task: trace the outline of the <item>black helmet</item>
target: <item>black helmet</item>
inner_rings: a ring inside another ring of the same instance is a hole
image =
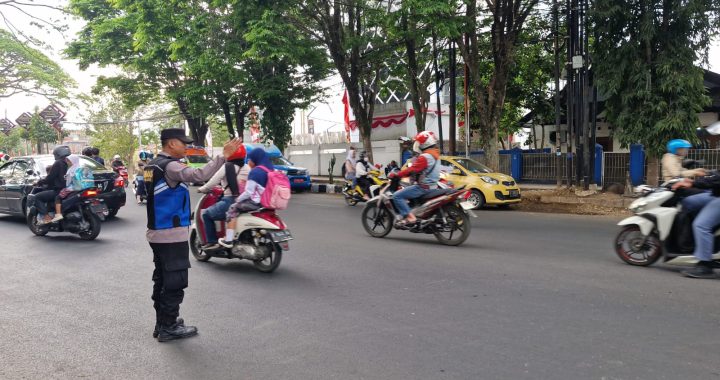
[[[84,147],[82,151],[82,155],[89,157],[92,156],[92,147]]]
[[[92,149],[92,155],[99,155],[100,152],[99,148],[95,147],[90,148]]]
[[[65,158],[71,155],[71,151],[69,147],[65,145],[60,145],[62,146],[57,146],[53,151],[53,153],[55,160],[60,160]]]

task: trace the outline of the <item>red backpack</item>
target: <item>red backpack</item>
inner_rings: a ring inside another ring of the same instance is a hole
[[[262,166],[257,166],[267,173],[267,181],[264,192],[261,197],[261,207],[278,210],[283,210],[287,208],[291,195],[291,189],[289,180],[287,176],[280,172],[272,171]]]

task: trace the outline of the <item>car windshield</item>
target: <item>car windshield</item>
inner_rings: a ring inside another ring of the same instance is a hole
[[[489,168],[472,159],[463,158],[454,160],[460,165],[470,172],[478,174],[487,173],[492,173],[492,170]]]
[[[273,165],[286,166],[293,166],[291,165],[293,164],[283,157],[271,157],[271,163],[272,161]]]
[[[190,163],[208,163],[210,160],[208,156],[196,155],[188,155],[190,156],[186,156],[187,162]]]

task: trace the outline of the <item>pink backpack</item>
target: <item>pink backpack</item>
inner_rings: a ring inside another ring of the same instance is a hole
[[[283,210],[287,208],[291,195],[291,189],[289,180],[287,176],[280,172],[272,171],[262,166],[257,166],[267,172],[268,177],[264,192],[261,197],[261,205],[265,208],[279,210]]]

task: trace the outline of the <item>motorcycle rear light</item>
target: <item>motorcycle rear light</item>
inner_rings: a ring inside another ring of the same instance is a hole
[[[284,223],[277,215],[274,211],[262,211],[258,212],[252,214],[257,217],[258,217],[267,221],[275,225],[281,229],[286,229],[286,225]]]
[[[81,197],[96,197],[99,193],[97,189],[87,189],[81,193]]]
[[[466,191],[464,195],[463,194],[463,199],[466,200],[470,199],[471,193],[470,191]]]
[[[122,176],[118,176],[115,180],[114,182],[114,186],[117,188],[118,187],[124,187],[125,181],[124,183],[124,179]]]

